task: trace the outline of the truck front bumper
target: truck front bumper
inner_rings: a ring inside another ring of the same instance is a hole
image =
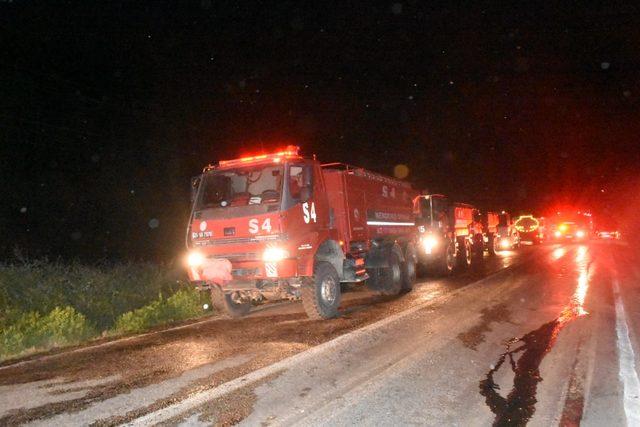
[[[190,266],[188,269],[189,280],[193,283],[208,284],[215,283],[220,285],[224,288],[231,288],[238,284],[241,288],[255,287],[256,281],[267,280],[273,280],[298,277],[298,263],[296,259],[286,259],[277,262],[251,261],[244,261],[232,262],[231,277],[231,281],[225,280],[223,284],[219,281],[207,276],[205,266]]]

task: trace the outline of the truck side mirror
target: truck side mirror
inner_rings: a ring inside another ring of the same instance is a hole
[[[193,203],[194,202],[197,195],[197,192],[203,175],[199,175],[191,178],[190,199],[191,203]]]

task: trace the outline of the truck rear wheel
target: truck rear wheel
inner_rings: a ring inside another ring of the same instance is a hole
[[[381,292],[383,295],[392,296],[398,295],[402,289],[403,276],[402,271],[402,266],[398,257],[395,253],[391,253],[389,259],[389,267],[382,270],[381,280],[382,282]]]
[[[369,277],[367,287],[372,290],[380,292],[383,295],[396,295],[400,293],[402,289],[402,266],[397,255],[392,252],[389,256],[388,262],[389,266],[382,268],[372,268],[367,270]]]
[[[211,289],[211,298],[213,306],[220,311],[225,311],[230,317],[237,318],[242,317],[248,314],[251,308],[251,301],[241,299],[241,296],[237,293],[225,293],[220,287],[216,286]]]
[[[496,255],[496,251],[497,245],[498,243],[494,233],[490,233],[488,236],[488,242],[487,244],[488,248],[488,252],[490,256]]]
[[[405,292],[410,292],[413,288],[413,286],[416,280],[417,272],[417,256],[413,245],[408,245],[405,255],[405,261],[402,265],[402,275],[401,290]]]
[[[303,306],[309,318],[314,319],[326,319],[334,317],[338,314],[338,309],[341,297],[339,277],[333,265],[328,262],[318,262],[315,266],[313,279],[311,283],[304,285],[301,289]]]

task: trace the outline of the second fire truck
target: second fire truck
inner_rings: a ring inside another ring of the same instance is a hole
[[[478,210],[470,204],[452,202],[447,196],[437,194],[421,195],[414,200],[414,210],[420,238],[419,260],[428,272],[439,274],[449,274],[455,270],[467,267],[472,263],[473,257],[482,257],[483,245],[483,235],[481,219]]]

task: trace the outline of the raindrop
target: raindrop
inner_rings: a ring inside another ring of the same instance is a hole
[[[81,239],[82,235],[83,234],[79,231],[73,231],[70,236],[72,240],[76,241]]]
[[[23,214],[27,212],[27,207],[24,207],[24,206],[20,208],[20,213],[24,213]]]
[[[610,65],[610,63],[608,62],[603,62],[600,64],[601,68],[601,69],[605,70],[609,69]]]
[[[96,163],[100,160],[100,156],[97,154],[93,154],[91,157],[91,161],[94,163]]]
[[[152,218],[148,223],[149,228],[153,229],[158,228],[159,224],[159,220],[155,218]]]
[[[631,95],[631,91],[629,90],[624,90],[623,92],[623,96],[627,98],[629,98]]]
[[[400,3],[394,3],[391,8],[392,13],[395,15],[399,15],[402,13],[403,9],[403,5]]]
[[[207,303],[203,304],[203,310],[208,310],[209,308],[209,304],[205,304]]]

